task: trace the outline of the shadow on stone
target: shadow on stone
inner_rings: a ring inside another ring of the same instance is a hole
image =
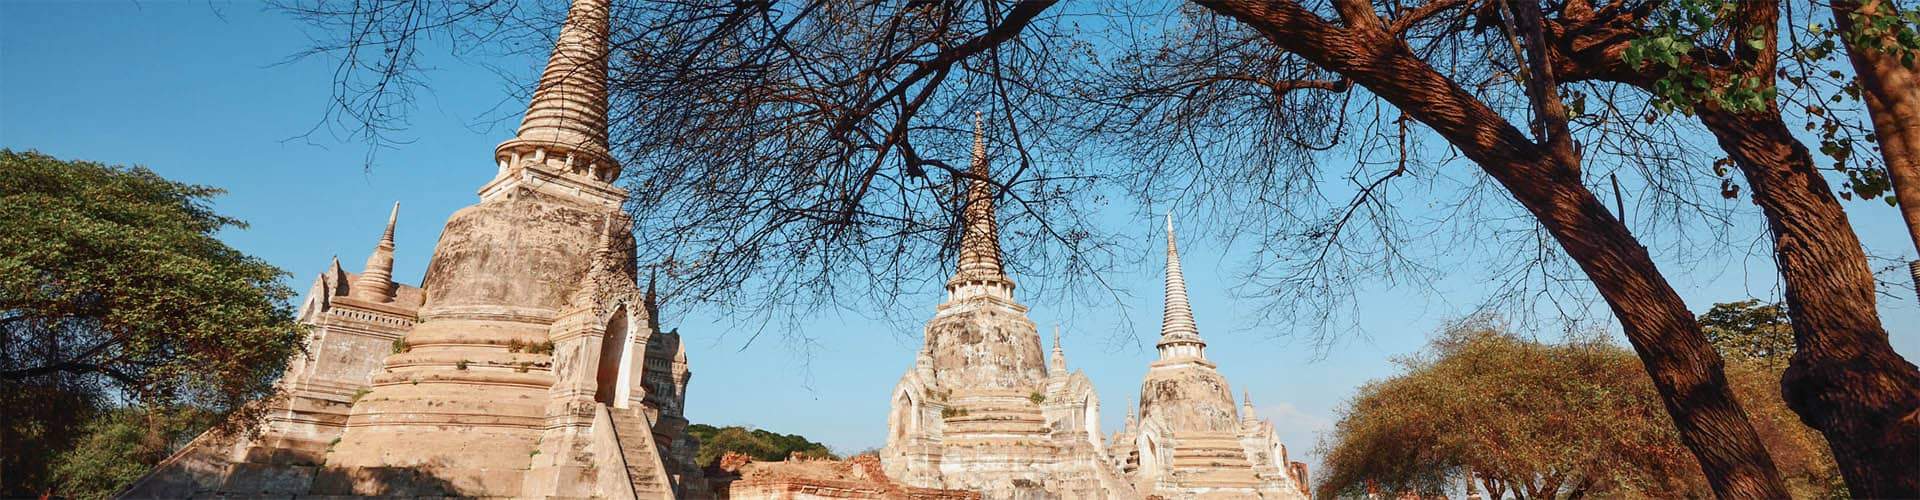
[[[437,472],[440,468],[435,463],[412,467],[347,468],[326,467],[319,469],[313,478],[310,494],[317,495],[407,497],[450,497],[462,495],[462,489],[452,481],[443,477]]]
[[[409,467],[349,468],[306,465],[277,465],[240,463],[228,465],[217,474],[194,473],[188,470],[163,471],[133,485],[119,497],[124,499],[241,497],[255,498],[350,497],[466,497],[485,486],[480,484],[463,484],[444,476],[438,463]]]

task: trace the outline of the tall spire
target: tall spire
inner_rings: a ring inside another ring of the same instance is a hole
[[[609,0],[573,0],[565,22],[515,138],[502,143],[496,151],[503,175],[531,164],[590,180],[610,182],[619,174],[619,167],[610,155],[607,137],[607,83],[609,48]]]
[[[1002,285],[1009,290],[1015,285],[1004,274],[1001,261],[994,197],[994,187],[990,179],[982,115],[976,111],[974,121],[974,139],[970,169],[971,178],[962,217],[963,230],[957,270],[947,287],[951,291],[962,285],[975,282]]]
[[[1251,399],[1250,391],[1243,391],[1242,417],[1243,421],[1250,423],[1255,422],[1257,419],[1255,411],[1255,407]]]
[[[350,296],[357,299],[374,302],[387,302],[392,300],[393,291],[392,272],[395,245],[394,239],[399,203],[395,202],[381,239],[367,261],[365,268],[353,285],[350,291]]]
[[[1167,214],[1166,221],[1167,248],[1166,253],[1165,298],[1162,331],[1163,337],[1170,337],[1183,334],[1197,338],[1198,333],[1189,302],[1186,285],[1181,266],[1171,214]]]
[[[1204,358],[1205,342],[1200,338],[1190,305],[1183,273],[1181,268],[1172,217],[1169,213],[1166,217],[1167,250],[1166,255],[1165,299],[1163,314],[1162,337],[1156,346],[1160,351],[1160,358],[1189,357]]]

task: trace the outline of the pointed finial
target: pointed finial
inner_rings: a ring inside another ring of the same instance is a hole
[[[1173,212],[1167,212],[1167,256],[1179,256],[1181,249],[1173,240]]]
[[[975,173],[983,173],[984,168],[986,161],[986,148],[983,115],[981,111],[976,110],[974,113],[974,123],[973,146],[970,168],[976,171]]]
[[[1056,351],[1062,350],[1061,337],[1061,329],[1060,324],[1056,323],[1053,330],[1053,346]]]
[[[390,215],[383,235],[382,242],[390,244],[394,238],[395,229],[397,222],[397,216],[400,206],[400,202],[396,201],[393,205],[390,211]]]
[[[325,283],[334,290],[332,293],[339,293],[347,288],[347,284],[344,280],[346,273],[341,264],[337,254],[332,256],[330,263],[326,269],[321,275]]]

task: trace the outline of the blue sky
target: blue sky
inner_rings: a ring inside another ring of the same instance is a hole
[[[491,151],[518,120],[514,86],[532,79],[541,61],[533,57],[490,61],[506,75],[458,60],[437,61],[404,136],[411,142],[380,154],[377,168],[364,169],[365,146],[316,127],[328,104],[332,68],[324,59],[281,63],[309,43],[300,24],[247,2],[91,0],[85,1],[0,1],[0,147],[39,150],[62,158],[144,165],[170,178],[226,188],[217,210],[250,221],[251,227],[222,234],[229,244],[290,271],[299,290],[337,254],[349,266],[359,265],[375,242],[391,202],[402,202],[395,277],[417,284],[445,217],[476,200],[474,191],[494,174]],[[805,351],[780,341],[744,343],[750,332],[718,310],[701,309],[665,321],[685,335],[694,372],[687,411],[694,422],[748,425],[807,436],[846,452],[876,447],[884,441],[887,395],[919,346],[917,327],[831,311],[797,319],[817,343]],[[1313,448],[1317,433],[1331,426],[1337,408],[1362,383],[1394,373],[1390,358],[1419,350],[1440,324],[1472,309],[1487,286],[1468,275],[1434,284],[1439,293],[1379,286],[1364,288],[1353,306],[1356,318],[1338,344],[1324,351],[1250,320],[1260,301],[1231,295],[1240,262],[1207,239],[1188,235],[1181,243],[1194,307],[1212,356],[1237,391],[1249,391],[1263,416],[1273,418],[1296,457]],[[1085,370],[1101,392],[1105,431],[1113,432],[1134,400],[1158,331],[1161,280],[1157,222],[1117,213],[1103,216],[1138,227],[1143,265],[1108,277],[1131,294],[1101,307],[1028,301],[1039,325],[1063,324],[1070,366]],[[1779,295],[1762,241],[1751,256],[1745,250],[1698,265],[1664,264],[1663,269],[1696,312],[1716,302]],[[1848,203],[1851,218],[1871,253],[1904,259],[1913,256],[1894,211],[1877,201]],[[1899,299],[1881,299],[1882,315],[1898,349],[1910,359],[1920,359],[1920,309],[1903,290]],[[931,317],[931,301],[903,316]],[[1747,233],[1756,235],[1757,217],[1747,217]]]

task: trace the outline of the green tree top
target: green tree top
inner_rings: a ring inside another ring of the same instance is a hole
[[[0,496],[37,496],[53,484],[48,464],[80,439],[82,424],[105,413],[171,408],[229,417],[227,431],[244,427],[261,406],[247,404],[270,394],[272,380],[297,350],[302,335],[288,303],[294,292],[281,282],[284,272],[221,243],[215,236],[223,228],[245,226],[238,220],[214,213],[208,201],[219,189],[170,181],[142,168],[59,160],[43,154],[0,149],[0,464]],[[139,454],[143,467],[166,453],[168,446],[145,446]],[[85,465],[78,470],[111,470]]]
[[[146,169],[63,161],[35,152],[0,151],[0,275],[0,380],[17,384],[54,373],[104,377],[127,395],[139,400],[190,398],[199,403],[230,407],[260,397],[297,347],[300,335],[288,303],[293,291],[280,281],[283,271],[229,247],[214,236],[223,227],[245,227],[241,221],[214,213],[207,201],[221,190],[166,180]]]
[[[729,451],[752,456],[755,460],[770,461],[786,460],[792,453],[799,453],[803,456],[818,458],[837,458],[826,446],[796,434],[781,434],[764,430],[736,426],[718,427],[702,424],[692,424],[687,429],[687,433],[699,441],[696,462],[703,466],[711,465]]]
[[[1750,299],[1742,301],[1716,304],[1698,318],[1704,334],[1722,356],[1737,360],[1756,361],[1783,367],[1795,351],[1794,337],[1785,305]]]

